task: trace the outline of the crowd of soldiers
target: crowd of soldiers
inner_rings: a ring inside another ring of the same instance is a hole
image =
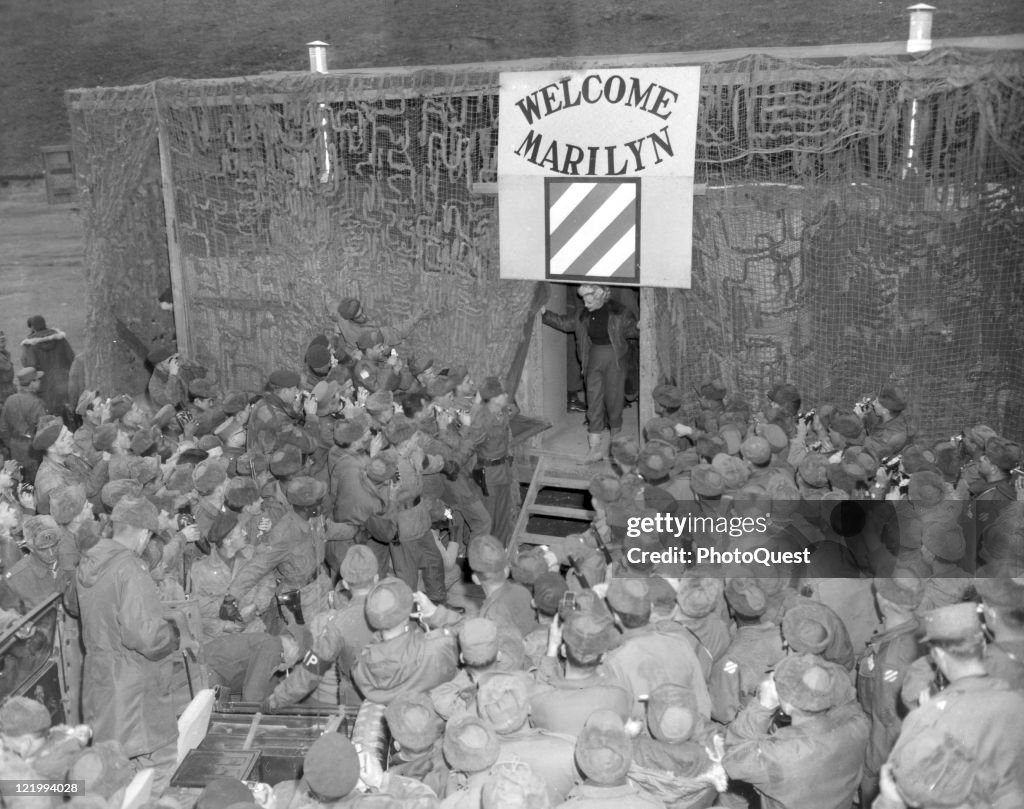
[[[1024,807],[1024,501],[1020,446],[980,424],[943,443],[916,441],[904,393],[891,384],[852,406],[821,404],[807,412],[792,384],[775,385],[759,410],[715,380],[700,385],[698,408],[687,411],[680,389],[663,384],[653,391],[658,416],[643,427],[642,443],[616,430],[591,468],[592,525],[542,546],[520,545],[512,530],[518,502],[510,425],[515,408],[497,376],[475,382],[467,368],[400,354],[410,324],[369,324],[359,301],[348,297],[337,306],[337,324],[311,341],[301,364],[271,372],[259,392],[222,390],[169,347],[150,354],[153,373],[145,397],[83,391],[66,414],[41,404],[30,433],[0,435],[11,458],[0,473],[0,618],[5,624],[58,593],[64,601],[70,662],[68,726],[52,728],[48,709],[22,696],[0,705],[3,778],[74,778],[87,786],[71,803],[117,807],[133,771],[154,768],[154,796],[161,795],[175,766],[177,730],[170,678],[180,652],[204,668],[223,694],[273,712],[289,706],[383,705],[392,749],[387,769],[339,733],[326,733],[308,749],[301,778],[262,791],[225,778],[208,785],[196,804],[201,809],[257,804],[266,809],[330,806],[463,807],[756,807],[792,809]],[[32,397],[41,377],[29,366],[15,374],[21,390],[13,396]],[[728,563],[694,564],[697,550],[730,554]]]

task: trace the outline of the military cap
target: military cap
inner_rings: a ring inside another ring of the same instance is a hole
[[[675,426],[676,422],[666,417],[656,416],[645,423],[643,430],[643,434],[649,440],[654,439],[658,439],[674,445],[678,437],[675,431]]]
[[[454,391],[455,387],[451,381],[444,377],[439,376],[431,381],[427,387],[427,393],[433,399],[439,399]]]
[[[673,449],[660,441],[652,440],[647,443],[641,451],[637,466],[637,472],[647,481],[662,480],[670,476],[675,458],[675,453]]]
[[[734,456],[740,453],[743,441],[743,436],[742,431],[735,425],[730,423],[722,426],[719,430],[719,436],[725,443],[724,455]]]
[[[396,446],[413,437],[417,430],[416,424],[410,419],[403,414],[399,413],[394,415],[384,428],[384,432],[387,439],[391,445]]]
[[[371,458],[365,467],[365,473],[368,479],[376,483],[382,483],[390,481],[395,477],[398,469],[398,455],[392,450],[384,450]]]
[[[725,483],[723,477],[708,464],[695,467],[691,472],[691,488],[694,493],[704,497],[720,496],[724,491]]]
[[[984,453],[992,464],[1005,471],[1009,471],[1022,462],[1022,454],[1020,445],[997,436],[988,439],[984,446]]]
[[[37,701],[26,697],[14,696],[6,699],[0,706],[0,733],[8,737],[12,737],[30,734],[42,734],[51,727],[51,715],[44,705]]]
[[[799,476],[806,484],[814,488],[823,488],[828,482],[828,459],[822,454],[810,451],[800,463],[798,469]]]
[[[64,427],[62,420],[58,417],[54,416],[44,416],[39,420],[32,443],[32,448],[38,451],[45,451],[56,442]]]
[[[507,554],[504,546],[498,538],[492,535],[479,535],[471,539],[467,551],[467,557],[470,568],[474,573],[492,574],[501,572],[509,564]]]
[[[679,388],[673,385],[666,384],[662,384],[655,387],[652,392],[652,397],[656,403],[667,410],[671,411],[679,409],[683,403],[683,398],[682,393]]]
[[[950,442],[937,442],[931,450],[934,457],[934,469],[940,473],[947,482],[954,483],[959,476],[961,469],[961,462],[960,453],[956,445]]]
[[[182,493],[192,491],[194,488],[192,480],[193,465],[187,463],[181,465],[175,466],[171,474],[165,483],[165,487],[168,491]]]
[[[557,614],[562,597],[568,590],[568,585],[562,576],[554,572],[546,572],[540,576],[534,584],[533,593],[533,598],[537,611],[546,616],[552,616]]]
[[[190,448],[181,452],[178,457],[176,463],[178,465],[183,465],[187,464],[194,465],[198,464],[207,459],[209,455],[205,450],[201,450],[197,448]]]
[[[408,621],[414,604],[412,589],[404,582],[392,576],[378,582],[368,593],[365,606],[365,616],[370,627],[375,630],[386,630],[399,626]]]
[[[382,366],[379,370],[376,383],[378,391],[388,391],[393,392],[402,388],[402,375],[389,366]]]
[[[829,662],[814,654],[790,654],[782,659],[776,667],[774,678],[780,700],[807,712],[817,713],[848,702],[855,696],[848,672],[840,666]]]
[[[878,395],[877,399],[880,404],[887,409],[893,412],[900,412],[906,409],[907,405],[905,393],[898,387],[891,385],[885,385],[881,389]]]
[[[153,450],[156,446],[156,442],[157,436],[151,429],[143,428],[136,431],[132,437],[130,443],[130,449],[133,454],[138,456],[142,456]]]
[[[481,772],[492,766],[497,759],[500,747],[498,739],[493,729],[482,719],[470,713],[453,718],[447,723],[442,744],[442,752],[451,769],[465,773]]]
[[[581,664],[594,663],[612,647],[612,627],[608,622],[586,612],[573,612],[563,626],[562,639],[573,658]]]
[[[904,472],[909,475],[922,471],[938,471],[935,462],[935,456],[932,451],[915,444],[909,444],[902,449],[901,454],[901,464]]]
[[[591,586],[606,580],[607,564],[602,554],[590,549],[577,551],[569,554],[570,562],[574,561],[575,565],[568,575],[568,583],[575,585],[570,589],[577,589],[583,585],[578,576],[581,574]],[[627,539],[628,542],[635,543],[637,540]],[[579,571],[575,570],[578,565]],[[629,550],[624,548],[624,552]]]
[[[917,472],[910,476],[908,498],[911,502],[927,507],[935,506],[944,500],[945,490],[943,480],[937,473],[928,471]]]
[[[364,438],[369,434],[370,428],[370,420],[365,414],[361,413],[351,420],[341,420],[337,421],[334,427],[334,442],[340,446],[348,446]]]
[[[361,360],[354,364],[352,371],[352,375],[353,383],[362,387],[370,391],[376,391],[378,387],[378,371],[377,364],[366,360]]]
[[[23,386],[27,386],[34,381],[43,378],[46,373],[33,367],[29,366],[23,368],[16,373],[16,377],[19,383]]]
[[[231,390],[226,393],[220,404],[221,410],[228,416],[235,415],[245,409],[248,403],[248,397],[244,392],[236,390]]]
[[[695,729],[702,724],[696,698],[692,690],[674,683],[665,683],[656,687],[648,696],[646,712],[647,724],[653,739],[671,744],[676,744],[687,741],[691,738]]]
[[[194,398],[215,398],[217,394],[216,386],[212,380],[206,377],[194,379],[188,384],[189,394]]]
[[[339,303],[336,310],[339,316],[347,320],[351,320],[360,323],[365,322],[366,319],[362,312],[362,307],[361,303],[357,298],[351,297],[344,297]]]
[[[480,717],[488,721],[498,734],[510,733],[522,727],[528,719],[530,706],[527,694],[527,688],[524,679],[511,673],[495,672],[479,681],[477,693],[477,710]]]
[[[173,345],[164,345],[152,349],[147,355],[146,359],[154,367],[158,365],[173,356],[177,350]]]
[[[385,342],[383,333],[377,329],[368,329],[361,332],[356,339],[356,346],[360,349],[365,351]]]
[[[548,562],[544,555],[544,550],[540,546],[527,549],[523,549],[512,563],[511,568],[511,576],[513,580],[531,589],[535,583],[544,573],[548,572]]]
[[[192,475],[193,483],[197,491],[203,495],[209,494],[227,480],[228,459],[222,458],[210,458],[198,464],[194,469]]]
[[[120,743],[114,740],[107,740],[100,742],[94,741],[91,746],[81,751],[69,768],[68,780],[84,782],[84,792],[93,793],[108,799],[132,780],[133,772],[131,761],[125,756]],[[107,805],[104,801],[102,809],[107,809]]]
[[[789,440],[784,430],[777,424],[770,423],[763,426],[763,437],[767,442],[772,453],[778,453],[787,449],[789,445]]]
[[[506,392],[500,379],[495,376],[488,376],[483,381],[478,390],[480,396],[483,401],[488,401]]]
[[[699,393],[702,398],[715,401],[723,401],[727,393],[727,388],[722,381],[718,380],[704,382],[699,389]]]
[[[717,578],[698,576],[684,576],[679,583],[676,600],[679,607],[683,614],[692,618],[702,618],[713,612],[723,589],[722,580]]]
[[[82,510],[86,502],[84,487],[79,484],[58,487],[50,492],[50,514],[58,524],[66,525],[71,522]]]
[[[30,546],[35,547],[40,534],[47,532],[58,527],[57,523],[51,515],[33,515],[24,518],[22,525],[23,536],[26,543]]]
[[[790,648],[796,653],[821,654],[832,643],[834,636],[828,618],[817,603],[797,603],[788,609],[783,616],[782,633]]]
[[[981,640],[983,634],[977,610],[977,605],[973,602],[964,602],[938,608],[925,613],[922,618],[924,633],[922,641],[964,641]]]
[[[309,344],[304,355],[304,364],[314,371],[325,371],[329,366],[331,362],[331,354],[330,347],[323,335],[320,335]]]
[[[212,449],[224,449],[224,443],[217,435],[208,434],[200,436],[197,442],[197,448],[209,453]]]
[[[989,606],[999,608],[1019,609],[1024,607],[1024,578],[1012,578],[1007,575],[994,575],[986,577],[978,576],[975,581],[975,586],[983,602]]]
[[[120,428],[119,424],[107,422],[98,426],[93,433],[92,442],[94,449],[100,452],[112,452]]]
[[[209,782],[201,791],[194,805],[194,809],[226,809],[233,804],[250,802],[254,801],[252,793],[244,783],[236,778],[230,777],[222,777]]]
[[[552,805],[551,799],[546,783],[529,764],[523,761],[503,761],[497,763],[489,772],[481,787],[480,809],[551,809]]]
[[[717,435],[704,434],[698,436],[695,443],[695,447],[699,456],[702,458],[712,459],[717,453],[729,451],[725,440]]]
[[[491,663],[496,659],[499,650],[498,627],[494,621],[486,618],[468,618],[461,624],[458,634],[460,649],[465,663],[470,666],[483,666]]]
[[[358,755],[351,741],[338,732],[328,732],[320,736],[310,747],[303,759],[303,778],[313,792],[322,799],[333,801],[349,795],[357,785],[360,772]]]
[[[274,371],[269,375],[267,386],[271,389],[277,389],[299,387],[301,383],[300,375],[293,370],[280,368]]]
[[[379,572],[379,564],[377,558],[369,548],[364,545],[353,545],[348,549],[340,566],[340,572],[341,576],[349,587],[365,587],[372,583],[374,578]]]
[[[431,745],[442,737],[445,723],[435,710],[432,702],[427,694],[400,694],[385,709],[385,718],[393,739],[399,743],[403,749],[413,752],[421,752],[427,750]]]
[[[757,617],[764,614],[768,606],[767,597],[757,580],[747,577],[735,577],[729,579],[724,590],[725,599],[732,610],[739,615],[746,617]]]
[[[142,486],[138,481],[132,478],[124,478],[108,481],[102,488],[100,493],[101,501],[107,508],[114,509],[121,500],[126,497],[133,498],[140,498],[142,491]]]
[[[625,731],[623,720],[611,710],[599,710],[592,713],[585,723],[577,738],[575,754],[576,763],[583,775],[595,784],[604,785],[613,785],[619,783],[626,775],[632,762],[632,744]]]
[[[837,410],[832,413],[829,423],[829,427],[834,431],[844,438],[851,441],[855,441],[863,437],[865,431],[862,419],[857,414],[852,411],[842,410]]]
[[[776,383],[767,394],[768,399],[778,404],[791,404],[800,401],[801,397],[797,388],[790,383]]]
[[[459,385],[469,376],[469,368],[464,364],[458,364],[448,367],[446,376],[455,387]]]
[[[116,524],[120,523],[155,532],[159,530],[158,512],[155,506],[147,500],[141,497],[132,497],[126,496],[119,499],[112,512],[111,521]]]
[[[865,481],[873,477],[877,468],[877,462],[875,458],[865,451],[862,447],[850,446],[845,449],[841,456],[840,466],[845,473],[855,480],[860,481]]]
[[[579,590],[574,593],[574,603],[570,604],[566,602],[560,604],[558,614],[563,624],[569,620],[574,613],[584,613],[612,625],[612,616],[605,601],[592,590]]]
[[[80,394],[75,406],[74,412],[78,415],[84,417],[99,395],[96,390],[87,389]]]
[[[631,467],[636,465],[639,458],[639,445],[635,439],[620,433],[613,438],[611,442],[610,453],[613,460],[621,466]]]
[[[207,532],[207,538],[210,543],[217,545],[221,544],[223,541],[237,525],[239,520],[237,513],[229,510],[218,512]]]
[[[622,493],[622,487],[620,477],[610,472],[600,472],[592,477],[588,489],[591,497],[604,503],[613,503],[619,500]]]
[[[288,443],[282,446],[271,454],[269,460],[269,469],[276,478],[285,478],[295,474],[302,469],[302,453],[296,445]]]
[[[949,733],[920,733],[900,739],[900,744],[891,756],[892,773],[902,798],[911,806],[942,807],[955,807],[979,805],[972,799],[976,775],[985,769],[975,754]]]
[[[326,484],[309,476],[300,476],[288,481],[285,487],[285,496],[289,503],[295,506],[311,506],[321,501],[326,494],[327,490]]]
[[[259,491],[252,479],[244,477],[233,477],[228,480],[228,485],[225,491],[225,502],[228,507],[234,510],[239,511],[249,505],[258,502],[260,498]]]
[[[652,605],[649,585],[642,579],[617,577],[612,580],[608,588],[606,599],[610,607],[620,614],[638,617],[649,615]]]
[[[711,467],[722,477],[724,488],[733,491],[741,489],[749,478],[751,471],[749,464],[745,461],[733,455],[724,453],[719,453],[712,458]]]
[[[965,539],[961,528],[957,522],[931,522],[925,525],[922,536],[922,545],[939,559],[949,562],[957,562],[963,557],[966,547]]]
[[[162,431],[171,426],[176,424],[175,419],[175,410],[173,405],[167,404],[157,410],[150,420],[150,426]]]
[[[115,421],[119,420],[131,410],[134,403],[130,395],[123,394],[110,399],[110,404],[109,417],[110,421]]]
[[[761,436],[753,435],[746,438],[742,443],[740,447],[740,453],[745,460],[757,465],[763,465],[768,463],[771,457],[771,447],[767,440]]]
[[[369,396],[365,404],[365,408],[368,413],[374,415],[394,410],[394,396],[392,391],[388,390],[384,390],[375,392]]]

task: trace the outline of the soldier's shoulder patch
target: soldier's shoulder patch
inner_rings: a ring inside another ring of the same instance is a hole
[[[883,679],[887,682],[892,683],[896,682],[899,676],[899,671],[894,669],[886,669],[883,675]]]
[[[723,668],[724,672],[730,674],[736,674],[739,667],[735,661],[729,660],[725,662]]]

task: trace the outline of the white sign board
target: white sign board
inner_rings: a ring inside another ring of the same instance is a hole
[[[498,183],[501,278],[684,288],[690,287],[693,185],[700,68],[696,67],[600,69],[565,73],[552,71],[502,73],[500,80]]]

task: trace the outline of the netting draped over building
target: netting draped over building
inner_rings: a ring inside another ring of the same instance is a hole
[[[810,405],[828,399],[846,403],[892,379],[908,388],[921,433],[941,436],[981,420],[1010,435],[1024,436],[1024,55],[943,50],[918,58],[863,58],[825,66],[758,57],[704,66],[698,128],[697,181],[709,189],[695,200],[692,290],[656,290],[653,296],[659,375],[691,388],[714,375],[758,402],[773,381],[794,381]],[[339,296],[357,294],[372,313],[393,322],[425,314],[409,339],[412,351],[467,363],[477,375],[503,372],[513,361],[538,301],[536,284],[498,280],[497,199],[474,186],[497,179],[497,72],[453,68],[433,71],[278,75],[205,81],[164,80],[140,87],[72,91],[69,100],[88,237],[90,372],[94,384],[123,386],[141,366],[127,343],[154,340],[156,295],[168,282],[157,133],[162,130],[194,356],[228,386],[257,387],[270,367],[298,362],[309,339],[329,321]]]

